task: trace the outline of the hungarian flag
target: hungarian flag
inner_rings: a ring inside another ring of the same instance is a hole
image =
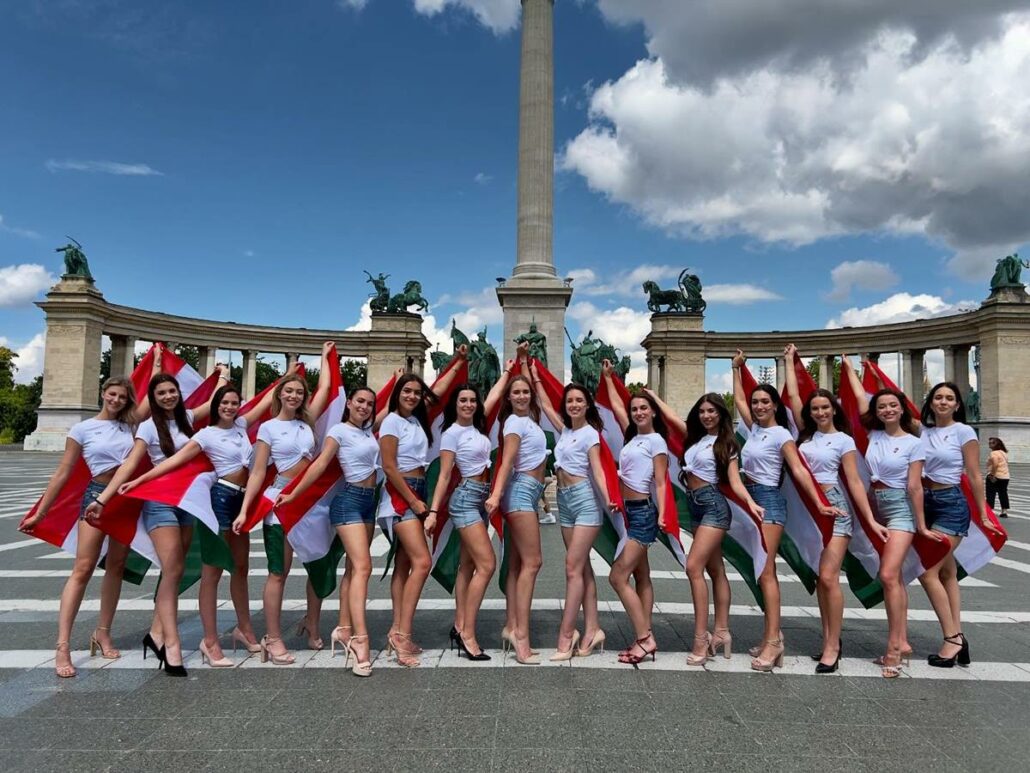
[[[985,503],[984,507],[988,518],[996,528],[1000,530],[1000,534],[992,534],[983,527],[977,516],[977,503],[968,476],[963,473],[960,485],[971,515],[971,521],[968,536],[961,541],[955,551],[955,557],[960,577],[973,574],[992,560],[1001,550],[1008,538],[1007,533],[1000,523],[992,509]],[[881,387],[899,391],[896,385],[880,368],[877,363],[868,360],[863,375],[863,387],[870,396]],[[906,401],[913,416],[918,420],[921,412],[907,396]],[[935,566],[939,559],[924,566]]]

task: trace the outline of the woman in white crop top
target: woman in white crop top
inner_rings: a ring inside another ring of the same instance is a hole
[[[514,647],[516,663],[524,664],[539,664],[537,653],[530,646],[530,614],[536,579],[542,564],[539,524],[536,509],[543,493],[548,441],[539,425],[540,409],[532,390],[528,361],[528,344],[523,343],[516,349],[520,372],[509,378],[498,415],[500,445],[491,493],[484,504],[489,516],[499,509],[505,517],[503,535],[508,566],[506,588],[506,620],[501,632],[502,647]]]
[[[693,538],[686,561],[686,571],[690,582],[695,621],[694,637],[688,665],[702,665],[721,648],[725,659],[731,656],[732,638],[729,626],[731,590],[724,564],[722,541],[732,522],[731,508],[719,485],[726,485],[755,518],[761,519],[764,511],[754,501],[740,478],[738,462],[739,450],[733,431],[732,417],[721,395],[709,392],[698,399],[683,420],[651,391],[645,390],[656,400],[672,434],[683,439],[683,456],[679,477],[687,491],[693,527]],[[709,596],[705,573],[711,578],[714,604],[714,631],[708,631]]]
[[[335,347],[334,342],[325,342],[322,348],[319,379],[314,395],[310,397],[306,379],[295,372],[281,378],[272,392],[271,419],[262,423],[258,433],[244,495],[238,514],[231,525],[235,533],[242,532],[249,512],[262,495],[269,462],[274,465],[277,473],[271,489],[277,492],[306,470],[315,452],[314,423],[328,405],[330,377],[329,355]],[[281,607],[286,581],[292,564],[293,550],[273,513],[272,523],[265,523],[263,529],[264,545],[269,569],[263,594],[266,634],[259,643],[263,663],[270,659],[276,665],[287,665],[296,661],[282,640]],[[306,635],[309,648],[319,650],[324,646],[319,634],[319,619],[322,602],[309,580],[306,584],[306,614],[297,627],[296,635]]]
[[[199,430],[173,455],[142,475],[120,486],[118,492],[123,495],[142,484],[172,472],[203,453],[213,466],[217,479],[211,481],[209,497],[211,511],[217,520],[221,535],[227,542],[234,566],[230,579],[230,594],[237,618],[237,625],[231,633],[234,649],[239,642],[251,654],[260,650],[252,625],[249,603],[248,582],[250,539],[248,533],[238,534],[231,529],[232,522],[239,512],[249,474],[252,446],[247,433],[248,428],[266,414],[272,402],[271,391],[244,413],[240,413],[242,398],[239,389],[229,382],[215,391],[210,402],[209,415],[214,417],[214,422]],[[218,588],[223,571],[222,566],[206,564],[202,566],[198,600],[203,636],[199,646],[202,661],[213,667],[231,667],[236,663],[225,657],[220,644],[217,620]],[[224,379],[229,370],[225,365],[219,364]]]
[[[961,486],[962,474],[967,476],[976,506],[975,518],[980,527],[992,536],[1003,533],[987,515],[983,479],[979,466],[979,444],[975,431],[965,423],[966,411],[959,387],[950,381],[934,385],[925,399],[921,414],[923,429],[920,438],[925,456],[924,469],[924,515],[927,528],[920,528],[920,534],[948,543],[950,549],[945,558],[918,577],[936,613],[942,630],[943,642],[937,653],[929,655],[928,664],[937,667],[952,667],[957,661],[961,666],[970,664],[968,640],[961,632],[959,577],[954,552],[970,528],[971,513]]]
[[[393,619],[387,639],[387,650],[395,651],[398,664],[407,667],[419,667],[421,648],[412,637],[415,611],[432,565],[423,522],[428,515],[426,471],[428,450],[433,440],[428,406],[438,403],[439,395],[447,393],[460,368],[452,366],[440,376],[432,389],[418,375],[407,373],[397,379],[388,404],[389,412],[380,426],[379,440],[381,461],[386,480],[385,489],[393,506],[387,510],[380,509],[378,517],[385,531],[392,530],[397,547],[391,587]],[[462,345],[455,354],[463,360],[467,355],[467,349]]]
[[[735,408],[748,433],[741,455],[741,464],[747,488],[752,497],[764,510],[762,531],[767,550],[768,559],[758,580],[765,603],[765,625],[763,642],[752,649],[756,652],[751,665],[754,670],[769,671],[781,663],[785,647],[780,626],[780,593],[775,561],[787,520],[787,503],[779,488],[784,465],[788,469],[799,491],[815,504],[822,515],[836,517],[842,513],[837,507],[823,504],[817,486],[801,460],[790,431],[786,409],[776,389],[770,384],[759,384],[749,395],[744,392],[740,369],[747,359],[739,348],[732,362]]]
[[[789,403],[799,429],[798,448],[827,499],[844,513],[835,519],[832,536],[820,555],[819,574],[816,588],[822,625],[823,644],[816,670],[820,674],[836,672],[839,664],[844,603],[839,577],[855,525],[845,487],[858,513],[870,531],[885,541],[889,530],[875,521],[858,467],[858,452],[852,436],[850,423],[831,392],[825,389],[815,389],[802,401],[793,363],[797,348],[791,343],[784,351],[786,362],[786,386]]]
[[[566,549],[566,582],[565,601],[556,651],[551,660],[569,660],[575,655],[589,655],[596,646],[605,644],[605,632],[601,629],[597,609],[596,581],[588,558],[604,517],[598,498],[603,499],[605,507],[609,512],[619,507],[609,496],[601,460],[600,434],[603,424],[592,396],[582,385],[568,384],[563,391],[560,411],[555,410],[534,363],[531,373],[542,410],[554,427],[561,427],[561,433],[555,448],[556,472],[558,487],[559,520]],[[577,650],[580,637],[576,625],[580,606],[584,612],[584,645]]]
[[[487,432],[486,416],[490,414],[504,393],[516,362],[509,359],[502,374],[483,402],[473,384],[464,384],[454,389],[444,409],[440,450],[440,469],[425,527],[429,535],[435,530],[438,511],[446,500],[450,519],[456,528],[461,542],[459,566],[455,584],[455,616],[450,635],[451,645],[472,660],[482,661],[491,659],[479,645],[476,634],[476,623],[480,607],[495,569],[495,556],[487,528],[486,500],[490,489],[491,444]],[[456,467],[461,480],[451,493],[449,485]]]
[[[49,510],[64,488],[80,460],[84,461],[92,477],[83,494],[76,534],[75,562],[60,597],[55,665],[57,677],[73,677],[77,672],[70,658],[70,640],[75,617],[100,556],[106,534],[83,517],[85,509],[103,491],[132,449],[134,426],[149,415],[148,400],[137,406],[135,393],[131,380],[123,375],[106,379],[101,388],[101,409],[97,415],[72,427],[66,440],[64,453],[32,515],[19,524],[20,531],[30,534],[47,518]],[[120,653],[113,645],[110,632],[120,593],[128,547],[112,538],[108,544],[100,597],[100,609],[96,629],[90,636],[91,655],[99,650],[104,659],[120,658]],[[160,371],[162,349],[157,346],[154,359],[154,374]]]

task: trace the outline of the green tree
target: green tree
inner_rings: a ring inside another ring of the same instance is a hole
[[[629,393],[631,397],[636,395],[644,389],[646,385],[640,382],[631,382],[625,384],[626,388]]]
[[[200,373],[201,368],[199,348],[195,346],[185,345],[179,345],[175,347],[174,352],[188,364]],[[210,374],[200,374],[206,376]]]
[[[833,374],[831,391],[836,394],[839,388],[841,369],[841,362],[839,358],[833,357]],[[813,358],[808,365],[806,369],[817,384],[819,383],[821,364],[821,358]]]
[[[14,385],[14,374],[17,369],[14,359],[18,357],[17,353],[5,346],[0,346],[0,390],[7,389],[12,389]]]
[[[359,387],[367,386],[367,363],[360,360],[349,359],[344,361],[341,366],[341,373],[345,387],[349,392]]]
[[[40,403],[42,388],[42,376],[38,376],[29,384],[14,384],[14,375],[18,369],[14,360],[18,354],[6,347],[0,347],[0,443],[13,443],[22,441],[26,435],[34,431],[37,421],[36,413]]]

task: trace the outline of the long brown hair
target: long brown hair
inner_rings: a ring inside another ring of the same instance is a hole
[[[127,400],[123,407],[114,418],[117,422],[128,424],[135,432],[136,422],[136,416],[135,412],[137,405],[137,401],[134,387],[130,379],[124,376],[112,376],[105,380],[101,387],[101,395],[112,387],[121,387],[125,389],[127,393]]]
[[[730,462],[740,452],[735,437],[731,415],[722,396],[713,392],[704,395],[698,399],[688,413],[685,421],[687,429],[684,452],[709,434],[700,421],[700,406],[706,402],[714,406],[719,414],[719,423],[716,441],[713,445],[713,454],[715,458],[718,478],[721,482],[728,482],[728,467]],[[681,470],[680,477],[685,484],[685,471]]]
[[[574,382],[569,384],[565,387],[563,392],[560,411],[565,428],[572,428],[572,420],[566,409],[566,404],[568,396],[572,391],[580,391],[583,395],[587,406],[585,416],[586,423],[602,434],[604,426],[593,397],[589,392],[586,387],[580,384]]]
[[[885,426],[877,415],[877,403],[880,397],[887,396],[893,396],[899,401],[902,413],[900,420],[900,426],[903,431],[915,436],[919,436],[918,424],[911,412],[907,397],[897,390],[886,388],[881,388],[870,398],[868,410],[861,417],[861,424],[868,430],[885,430]]]
[[[297,373],[293,373],[282,377],[277,383],[273,391],[272,402],[272,418],[277,417],[282,410],[283,406],[281,395],[282,390],[286,384],[293,382],[299,383],[303,386],[304,396],[301,404],[294,417],[310,424],[307,414],[307,405],[310,395],[307,381]]]
[[[818,428],[816,423],[811,414],[811,408],[813,400],[820,397],[828,399],[833,410],[832,421],[833,425],[837,431],[852,435],[851,424],[846,415],[838,404],[834,395],[830,391],[823,388],[814,389],[805,402],[802,411],[802,424],[796,441],[799,446],[812,437]]]
[[[159,409],[155,397],[156,388],[163,383],[172,383],[178,391],[178,401],[171,411],[173,421],[181,433],[187,437],[192,437],[194,432],[189,420],[183,400],[181,389],[176,379],[169,374],[159,373],[152,378],[148,387],[148,397],[151,408],[152,415],[161,450],[166,458],[174,455],[176,451],[168,426],[169,422],[164,416],[159,416]]]
[[[540,408],[538,403],[530,380],[521,373],[512,377],[507,385],[498,416],[498,424],[500,433],[503,439],[503,432],[505,421],[514,413],[510,398],[511,389],[514,384],[519,381],[524,382],[529,389],[530,396],[529,409],[529,415],[535,422],[539,423],[540,419]]]

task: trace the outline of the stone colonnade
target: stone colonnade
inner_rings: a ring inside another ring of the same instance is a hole
[[[369,384],[377,387],[386,383],[398,366],[422,374],[429,342],[421,332],[422,318],[416,314],[373,314],[369,331],[349,331],[275,327],[196,319],[153,312],[108,303],[91,281],[75,277],[62,279],[37,306],[44,310],[47,319],[43,390],[36,431],[25,439],[26,450],[61,450],[69,427],[97,412],[102,338],[106,333],[111,341],[111,373],[131,373],[136,341],[158,341],[199,347],[202,375],[208,375],[215,367],[217,349],[243,352],[243,390],[245,399],[254,395],[258,354],[264,352],[283,353],[290,364],[303,355],[319,355],[324,341],[335,340],[340,357],[366,358]]]

